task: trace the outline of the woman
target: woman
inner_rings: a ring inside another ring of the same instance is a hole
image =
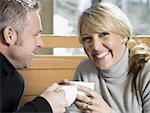
[[[84,48],[85,52],[90,59],[84,61],[79,64],[77,68],[74,76],[74,80],[82,81],[95,82],[95,92],[85,87],[80,87],[79,89],[85,92],[87,96],[78,95],[75,104],[77,108],[73,105],[67,110],[72,113],[78,112],[89,113],[150,113],[150,62],[147,61],[150,59],[149,52],[149,48],[143,44],[134,46],[130,50],[130,54],[128,47],[129,39],[132,31],[130,23],[127,17],[119,8],[112,4],[108,3],[99,3],[83,12],[79,20],[78,28],[79,32],[80,41]]]

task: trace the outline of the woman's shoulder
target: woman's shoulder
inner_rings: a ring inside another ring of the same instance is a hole
[[[89,59],[87,59],[79,63],[78,67],[85,67],[86,65],[86,69],[88,67],[92,67],[96,68],[96,65]]]
[[[141,76],[142,77],[149,77],[150,79],[150,61],[149,61],[145,63],[144,66],[139,73]]]
[[[84,59],[86,60],[81,61],[79,65],[80,66],[90,64],[88,65],[93,65],[94,63],[89,59]]]
[[[83,71],[87,70],[85,71],[97,71],[98,70],[96,66],[90,59],[87,59],[81,62],[80,63],[77,67],[77,70],[78,68],[81,72],[83,69]]]
[[[140,85],[143,91],[146,87],[150,87],[150,82],[149,84],[150,80],[150,61],[146,62],[144,66],[141,70],[141,72],[140,70],[138,75],[139,83],[139,87]]]
[[[150,59],[149,61],[145,63],[143,70],[143,71],[148,72],[150,73]]]

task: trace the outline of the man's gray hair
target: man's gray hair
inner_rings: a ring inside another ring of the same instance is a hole
[[[40,4],[38,0],[0,0],[0,31],[1,33],[3,29],[8,26],[12,26],[16,31],[17,33],[21,32],[24,28],[24,23],[26,19],[26,16],[27,12],[34,10],[39,10],[40,8]]]

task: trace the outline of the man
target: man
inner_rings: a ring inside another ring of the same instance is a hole
[[[26,104],[21,108],[17,110],[19,103],[20,99],[24,90],[24,81],[21,75],[17,71],[16,69],[20,68],[29,67],[34,52],[37,48],[42,46],[44,44],[43,43],[39,35],[42,30],[40,17],[39,14],[39,2],[36,0],[0,0],[0,89],[0,112],[40,112],[61,113],[65,112],[65,107],[67,103],[65,99],[65,96],[64,91],[61,90],[57,91],[57,89],[61,87],[56,83],[53,84],[46,89],[41,95],[37,97],[32,101]]]

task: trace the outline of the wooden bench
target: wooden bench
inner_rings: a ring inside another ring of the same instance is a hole
[[[83,60],[87,58],[86,56],[76,55],[78,56],[63,56],[45,55],[38,55],[33,57],[33,60],[31,65],[30,68],[26,69],[19,70],[22,74],[25,80],[25,89],[24,94],[22,99],[21,104],[22,105],[28,101],[32,99],[36,96],[40,94],[45,88],[53,82],[58,82],[66,78],[70,80],[72,80],[72,78],[74,74],[76,66]],[[62,36],[46,35],[42,35],[42,38],[44,42],[44,47],[42,48],[80,48],[82,47],[78,40],[78,37],[76,36]],[[142,41],[147,43],[150,47],[150,36],[133,36],[133,39],[138,40],[142,40]]]

